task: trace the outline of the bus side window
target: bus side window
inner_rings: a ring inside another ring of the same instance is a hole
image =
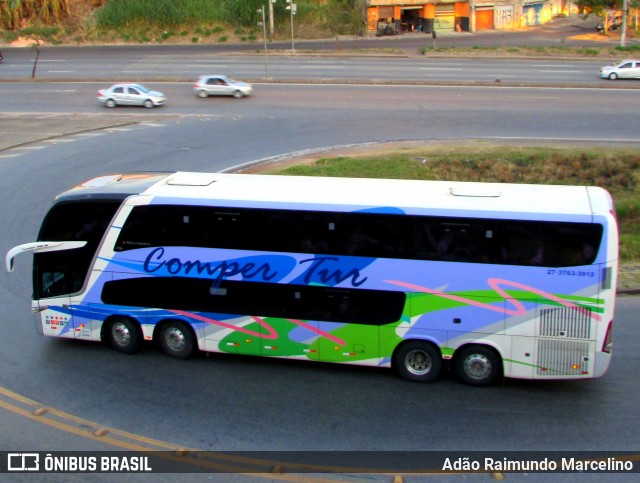
[[[53,270],[49,271],[42,271],[40,275],[40,289],[43,297],[51,297],[67,293],[67,278],[64,271],[58,271]]]

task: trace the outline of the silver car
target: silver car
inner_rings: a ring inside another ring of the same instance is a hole
[[[600,77],[612,80],[629,78],[631,79],[636,78],[636,79],[640,78],[640,60],[622,60],[601,68],[600,71]]]
[[[236,98],[240,98],[253,95],[253,88],[251,84],[244,82],[231,79],[229,77],[217,75],[204,75],[199,77],[194,86],[194,90],[198,97],[205,98],[211,95],[227,95]]]
[[[165,104],[166,98],[164,94],[160,92],[152,90],[140,84],[116,84],[106,89],[102,89],[98,91],[98,101],[102,103],[107,107],[113,108],[120,105],[127,106],[143,106],[147,108],[151,108]]]

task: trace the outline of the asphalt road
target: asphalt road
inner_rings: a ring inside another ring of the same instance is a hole
[[[595,20],[575,16],[570,19],[558,19],[542,27],[512,31],[480,31],[475,34],[450,32],[441,34],[437,44],[440,50],[423,55],[422,49],[433,50],[434,42],[430,37],[420,33],[378,38],[374,37],[336,42],[332,40],[299,41],[295,53],[286,42],[269,44],[266,56],[261,43],[176,45],[56,46],[40,46],[38,56],[33,48],[4,48],[5,60],[0,67],[0,81],[47,81],[92,80],[108,83],[119,81],[192,81],[202,73],[222,73],[251,81],[292,82],[341,82],[457,84],[548,85],[639,88],[639,82],[610,82],[598,78],[599,67],[618,58],[615,39],[598,41],[581,39],[580,34],[592,32]],[[567,47],[595,47],[610,47],[611,56],[600,58],[562,56]],[[464,60],[451,58],[447,47],[475,47]],[[493,47],[507,47],[512,58],[504,59],[504,53],[492,54]],[[537,47],[556,47],[555,54],[539,53]]]
[[[61,82],[94,80],[106,86],[116,82],[142,82],[181,81],[191,84],[203,73],[223,73],[232,77],[253,82],[346,83],[437,85],[550,86],[639,89],[640,82],[626,80],[612,81],[599,78],[599,68],[615,59],[609,57],[597,59],[581,58],[565,59],[561,58],[527,57],[510,59],[485,57],[467,58],[435,57],[383,57],[369,56],[351,57],[332,54],[307,56],[271,55],[268,60],[256,54],[226,55],[194,51],[178,52],[154,52],[152,48],[147,54],[118,53],[111,48],[104,47],[98,56],[85,51],[81,58],[76,59],[67,52],[52,49],[43,54],[38,62],[37,81]],[[24,51],[22,59],[15,58],[0,69],[0,82],[30,82],[34,61]],[[109,56],[114,58],[108,62],[103,59]]]
[[[555,383],[507,381],[504,386],[481,391],[448,379],[426,386],[405,383],[386,370],[225,356],[202,357],[189,361],[172,360],[151,348],[130,358],[103,346],[42,338],[35,333],[29,312],[29,264],[20,259],[15,273],[0,275],[0,292],[5,330],[0,343],[5,369],[0,370],[0,386],[11,392],[2,396],[2,435],[22,448],[102,448],[102,439],[85,433],[101,427],[125,431],[141,445],[142,437],[202,450],[323,450],[478,450],[636,450],[638,427],[636,404],[639,388],[632,384],[640,363],[635,347],[634,324],[640,298],[620,298],[615,329],[616,351],[610,373],[596,381]],[[454,131],[461,143],[479,133],[550,134],[560,124],[580,142],[609,132],[591,114],[606,107],[609,130],[620,126],[636,112],[628,102],[617,117],[604,92],[588,90],[591,103],[584,106],[574,90],[561,92],[543,106],[538,91],[490,89],[482,96],[466,96],[464,87],[455,108],[433,121],[429,116],[416,121],[426,101],[407,100],[407,87],[393,88],[385,102],[365,103],[356,87],[341,86],[324,108],[306,87],[280,86],[279,90],[250,99],[207,99],[204,105],[190,93],[183,94],[196,105],[167,115],[168,110],[123,109],[112,112],[98,106],[90,92],[93,114],[83,114],[75,128],[83,132],[2,151],[0,184],[4,200],[0,221],[3,249],[32,239],[49,201],[57,192],[94,175],[126,168],[223,170],[250,160],[359,141],[404,139],[443,140]],[[64,429],[52,430],[43,418],[34,420],[15,411],[23,396],[64,413]],[[64,115],[41,115],[39,132],[61,135]],[[118,126],[91,132],[89,119],[101,121],[110,116]],[[580,481],[605,481],[606,475],[580,475]],[[515,481],[536,481],[535,475],[508,475]],[[441,98],[425,87],[424,99]],[[190,108],[210,111],[208,115],[187,113]],[[465,476],[464,481],[479,480],[487,475]],[[366,476],[367,480],[388,481],[389,477]],[[616,475],[615,481],[633,481],[623,475]],[[119,448],[118,437],[109,446]],[[516,97],[507,103],[505,93]],[[470,100],[474,116],[468,115]],[[15,133],[23,129],[14,123]]]
[[[172,449],[177,446],[208,450],[263,449],[402,450],[596,450],[637,451],[640,431],[636,401],[640,398],[639,385],[633,384],[640,369],[635,327],[640,298],[620,297],[616,316],[614,359],[609,373],[600,380],[556,383],[508,381],[501,387],[479,390],[445,379],[431,385],[407,384],[386,370],[227,356],[200,357],[190,361],[172,360],[151,348],[130,358],[99,345],[47,339],[36,335],[29,313],[29,266],[21,260],[14,275],[0,274],[0,301],[3,307],[2,368],[0,372],[0,441],[7,450],[99,449],[116,447],[126,439],[115,430],[125,430],[128,443],[151,445],[149,438]],[[6,96],[0,96],[0,138],[14,147],[0,152],[2,250],[33,236],[53,194],[95,174],[122,169],[227,169],[247,161],[323,150],[334,145],[406,140],[470,142],[493,142],[555,135],[556,142],[611,142],[621,131],[633,145],[639,141],[634,101],[624,100],[618,110],[607,96],[620,95],[590,90],[586,102],[575,92],[484,90],[482,96],[464,91],[422,90],[408,98],[407,91],[395,90],[372,95],[342,87],[321,107],[318,92],[285,85],[241,103],[231,99],[209,99],[204,105],[185,91],[186,104],[155,111],[106,111],[95,104],[95,87],[78,105],[90,106],[81,114],[65,108],[56,95],[25,116],[19,109],[7,112]],[[545,475],[545,481],[637,481],[636,475]],[[172,475],[176,481],[252,481],[254,477]],[[488,475],[449,476],[445,481],[485,481]],[[506,475],[512,481],[539,481],[539,474]],[[41,406],[57,409],[37,418],[33,413]],[[389,476],[369,475],[358,480],[389,481]],[[111,439],[93,435],[99,428],[108,428]],[[456,99],[445,112],[446,97],[454,94]],[[407,475],[405,482],[433,480]],[[114,481],[114,477],[103,475],[91,480]],[[286,474],[265,479],[282,482]],[[80,480],[74,475],[64,475],[66,481]],[[40,482],[52,479],[30,474]]]

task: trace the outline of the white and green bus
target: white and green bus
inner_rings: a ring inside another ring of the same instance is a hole
[[[36,241],[12,249],[5,258],[9,271],[18,252],[33,252],[33,308],[40,334],[106,342],[125,354],[138,351],[145,341],[156,341],[168,355],[182,359],[200,351],[391,367],[407,380],[433,382],[448,364],[464,383],[487,386],[505,377],[525,379],[588,379],[602,376],[609,368],[618,258],[618,233],[611,197],[604,189],[593,187],[306,177],[173,172],[120,174],[95,178],[58,195],[43,222]]]

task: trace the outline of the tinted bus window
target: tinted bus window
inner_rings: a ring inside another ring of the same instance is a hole
[[[232,314],[259,314],[263,316],[374,325],[382,325],[399,321],[407,298],[404,292],[360,289],[356,290],[330,287],[231,281],[213,282],[207,279],[172,277],[144,277],[106,282],[101,296],[103,303],[139,307],[155,307],[174,310]]]
[[[383,214],[252,209],[226,209],[213,207],[150,205],[134,207],[121,232],[114,249],[118,251],[155,246],[185,246],[283,252],[325,254],[379,258],[390,258],[538,266],[571,266],[591,264],[595,259],[601,242],[603,227],[597,224],[467,218],[454,218]]]

